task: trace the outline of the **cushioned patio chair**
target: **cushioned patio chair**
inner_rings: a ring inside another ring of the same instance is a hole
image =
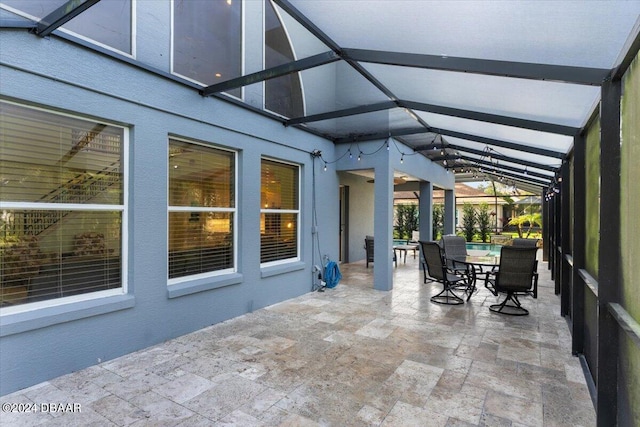
[[[430,242],[420,241],[421,252],[423,259],[424,282],[426,284],[429,276],[432,280],[443,284],[443,290],[436,295],[431,297],[431,301],[439,304],[456,305],[463,304],[464,301],[453,291],[454,287],[459,284],[463,284],[465,289],[469,287],[469,283],[466,276],[460,275],[447,268],[440,246],[435,242]]]
[[[501,303],[492,305],[488,308],[493,312],[509,315],[521,316],[529,314],[528,310],[523,308],[517,296],[530,295],[537,299],[537,288],[538,276],[536,271],[537,267],[537,263],[536,258],[537,248],[533,247],[523,247],[503,246],[501,250],[500,263],[497,271],[487,272],[486,277],[486,282],[490,290],[496,295],[500,293],[505,293],[506,297]]]

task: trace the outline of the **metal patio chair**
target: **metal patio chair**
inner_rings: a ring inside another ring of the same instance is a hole
[[[365,238],[366,263],[366,268],[368,268],[370,262],[373,263],[374,261],[374,237],[367,235]],[[396,256],[395,251],[392,250],[392,258],[393,262],[397,267],[397,260]]]
[[[501,303],[490,305],[489,309],[493,312],[509,315],[519,316],[528,315],[529,311],[522,306],[517,296],[530,295],[537,299],[537,284],[538,280],[536,254],[538,249],[534,247],[523,247],[503,246],[501,250],[500,263],[497,271],[487,272],[485,282],[492,285],[492,291],[496,296],[500,293],[506,293],[506,297]]]
[[[453,290],[457,284],[464,284],[467,289],[469,284],[466,276],[460,275],[447,268],[440,246],[435,242],[430,242],[420,241],[421,252],[423,259],[424,283],[426,283],[429,276],[435,281],[443,284],[443,290],[429,299],[433,302],[439,304],[454,305],[464,304],[464,301]]]
[[[538,239],[522,238],[514,238],[512,241],[512,246],[515,247],[537,247],[538,241]]]

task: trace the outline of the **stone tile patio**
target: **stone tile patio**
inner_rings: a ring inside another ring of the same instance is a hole
[[[570,335],[566,321],[559,314],[559,298],[554,294],[546,264],[540,264],[539,299],[523,298],[532,315],[517,318],[490,313],[487,306],[498,299],[482,288],[463,306],[442,306],[431,303],[428,298],[439,291],[439,284],[423,284],[417,261],[410,256],[394,270],[394,290],[387,292],[372,290],[372,269],[359,262],[340,266],[344,277],[337,288],[305,295],[84,370],[48,381],[1,398],[1,403],[80,403],[81,412],[0,413],[0,425],[14,426],[410,426],[595,426],[595,414],[578,359],[570,355]]]

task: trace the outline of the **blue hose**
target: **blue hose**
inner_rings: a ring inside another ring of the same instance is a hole
[[[337,263],[333,261],[329,261],[325,268],[324,275],[324,279],[327,288],[333,288],[337,286],[339,281],[342,277]]]

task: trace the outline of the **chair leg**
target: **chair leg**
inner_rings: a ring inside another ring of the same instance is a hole
[[[523,307],[521,305],[516,294],[512,291],[508,291],[506,297],[501,303],[497,304],[490,305],[489,309],[493,312],[501,314],[516,316],[521,316],[528,315],[529,311]],[[507,303],[512,302],[512,305]]]
[[[459,305],[464,303],[464,300],[462,299],[454,293],[451,287],[448,283],[445,283],[441,292],[435,295],[430,298],[431,302],[447,305]]]

